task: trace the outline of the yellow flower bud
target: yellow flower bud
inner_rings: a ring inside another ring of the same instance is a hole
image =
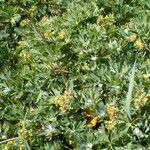
[[[89,123],[88,126],[90,128],[95,127],[98,122],[99,118],[97,115],[96,117],[92,118]]]
[[[12,146],[13,145],[13,141],[8,141],[7,144],[7,146]]]
[[[45,23],[49,20],[47,16],[44,16],[41,20],[40,22],[43,23]]]
[[[19,144],[19,150],[25,150],[25,145],[21,144],[20,146]]]
[[[51,38],[52,32],[51,31],[47,31],[44,33],[44,36],[47,40],[50,36]]]
[[[137,36],[134,32],[133,34],[132,34],[128,37],[129,41],[133,42],[134,41],[136,40]]]
[[[110,120],[115,119],[117,118],[118,110],[117,106],[115,102],[112,102],[106,105],[106,109],[108,116]]]
[[[143,77],[146,79],[150,77],[150,74],[143,74]]]
[[[62,39],[66,38],[66,32],[62,31],[59,33],[59,38]]]
[[[29,24],[30,20],[29,19],[25,19],[20,22],[20,26],[23,27]]]
[[[117,123],[117,121],[115,120],[108,120],[110,121],[105,121],[105,126],[107,130],[112,130],[115,126]]]
[[[29,130],[28,132],[28,136],[31,137],[33,136],[32,130]]]
[[[32,12],[34,12],[37,8],[37,6],[33,5],[32,5],[29,11]]]
[[[144,47],[144,43],[141,43],[143,42],[139,39],[135,41],[135,47],[139,49],[143,49]]]
[[[28,51],[25,50],[21,52],[20,55],[24,60],[28,60],[30,56]]]

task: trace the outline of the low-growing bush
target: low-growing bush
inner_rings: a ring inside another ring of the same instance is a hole
[[[33,0],[0,0],[0,15],[1,19],[0,24],[0,92],[0,149],[7,150],[60,150],[64,149],[87,150],[99,150],[103,149],[126,150],[143,150],[150,149],[150,27],[150,2],[145,0],[95,0],[91,1],[85,0],[41,0],[37,1]]]

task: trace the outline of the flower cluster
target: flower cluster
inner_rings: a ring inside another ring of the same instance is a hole
[[[18,131],[18,135],[20,139],[25,139],[33,136],[33,131],[31,130],[21,129]]]
[[[140,90],[135,93],[134,100],[134,104],[137,109],[139,109],[141,107],[145,106],[145,105],[148,101],[149,99],[150,101],[150,94],[149,94],[145,92],[144,92],[143,88],[142,90]]]
[[[25,60],[29,60],[30,56],[28,51],[24,50],[25,51],[21,51],[20,56],[21,58]]]
[[[97,24],[99,24],[101,26],[107,26],[112,25],[115,21],[114,15],[112,14],[110,14],[105,16],[101,15],[97,18]]]
[[[134,44],[135,48],[139,49],[143,49],[144,48],[144,44],[141,40],[141,39],[136,36],[138,35],[134,33],[132,34],[128,37],[128,39],[130,42],[134,42]]]
[[[27,26],[30,22],[30,20],[29,19],[25,19],[20,22],[20,26],[23,27]]]
[[[129,41],[134,42],[136,40],[137,36],[138,35],[134,33],[132,34],[128,37]]]
[[[139,39],[138,38],[135,42],[135,47],[139,49],[143,49],[144,47],[144,43]]]
[[[57,96],[54,98],[53,103],[57,106],[58,106],[61,111],[64,112],[68,111],[70,108],[70,103],[73,98],[72,92],[70,90],[66,90],[63,95]]]
[[[65,31],[60,31],[59,33],[59,37],[60,39],[64,39],[68,36],[67,35]]]
[[[115,101],[112,102],[106,105],[106,109],[109,120],[107,121],[105,121],[105,125],[108,130],[112,130],[115,126],[117,123],[117,117],[118,111],[119,111]]]

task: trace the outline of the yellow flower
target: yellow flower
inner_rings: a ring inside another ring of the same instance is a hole
[[[139,93],[135,96],[134,100],[134,104],[136,108],[138,108],[143,107],[150,98],[150,94],[148,94],[144,92],[140,93]]]
[[[72,145],[74,145],[74,141],[70,140],[69,139],[69,144]]]
[[[99,118],[97,115],[96,117],[92,118],[89,123],[88,126],[90,128],[95,127],[98,122]]]
[[[150,77],[150,74],[143,74],[143,77],[146,79]]]
[[[144,43],[141,43],[143,42],[139,39],[135,41],[135,47],[139,49],[143,49],[144,47]]]
[[[30,20],[29,19],[25,19],[20,22],[20,26],[23,27],[29,24]]]
[[[54,98],[53,102],[56,106],[60,107],[59,108],[62,112],[66,112],[68,109],[69,111],[70,101],[71,100],[73,99],[73,96],[70,90],[67,91],[65,91],[63,95],[57,96]]]
[[[28,60],[30,57],[29,52],[25,50],[21,52],[20,55],[24,60]]]
[[[29,109],[30,113],[34,113],[35,111],[36,110],[32,107],[30,107],[30,111]]]
[[[62,31],[59,33],[59,38],[61,39],[65,39],[66,37],[66,32]]]
[[[33,5],[32,5],[29,11],[32,12],[34,12],[37,8],[37,6]]]
[[[109,118],[109,120],[105,122],[105,125],[108,130],[112,130],[115,126],[117,123],[117,119],[118,111],[119,111],[115,101],[112,102],[106,105],[106,111]]]
[[[33,136],[32,130],[29,130],[28,132],[28,136],[31,137]]]
[[[136,40],[137,36],[134,32],[133,34],[132,34],[128,37],[129,41],[133,42],[134,41]]]
[[[118,109],[116,103],[117,102],[112,102],[106,105],[106,109],[108,116],[110,120],[118,118],[117,117]]]
[[[24,120],[20,120],[18,124],[21,126],[25,126],[26,122]]]
[[[29,137],[32,137],[33,136],[32,131],[33,130],[30,130],[22,129],[18,131],[18,135],[20,139],[25,139]]]
[[[18,131],[18,134],[19,138],[23,139],[27,138],[27,130],[23,129],[22,129]]]
[[[115,120],[108,120],[110,121],[105,121],[105,126],[107,130],[112,130],[115,126],[117,123],[117,121]]]
[[[47,16],[44,16],[43,18],[42,16],[41,23],[45,23],[49,20]]]
[[[19,47],[18,45],[19,48],[24,48],[28,47],[28,43],[26,41],[22,40],[21,40],[19,41],[18,42]]]
[[[23,144],[19,145],[19,150],[25,150],[25,146],[26,145]]]
[[[9,147],[6,145],[3,150],[9,150]]]
[[[114,15],[112,14],[110,14],[105,16],[101,15],[97,18],[97,24],[99,24],[101,26],[106,26],[111,25],[115,22]]]
[[[14,145],[14,141],[8,141],[5,146],[3,150],[8,150],[12,149]]]
[[[81,69],[84,71],[90,71],[91,70],[88,64],[87,63],[83,63],[81,66]]]
[[[44,36],[47,40],[52,34],[52,32],[51,31],[46,31],[44,34]]]
[[[65,94],[67,98],[72,99],[73,97],[71,90],[69,89],[70,90],[67,90],[64,92],[64,96]]]
[[[7,146],[12,146],[13,145],[13,141],[8,141],[7,144]]]

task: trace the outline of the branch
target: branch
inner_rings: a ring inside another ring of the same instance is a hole
[[[1,141],[0,140],[0,144],[6,143],[6,142],[19,139],[19,137],[15,137],[13,138],[8,139]]]

